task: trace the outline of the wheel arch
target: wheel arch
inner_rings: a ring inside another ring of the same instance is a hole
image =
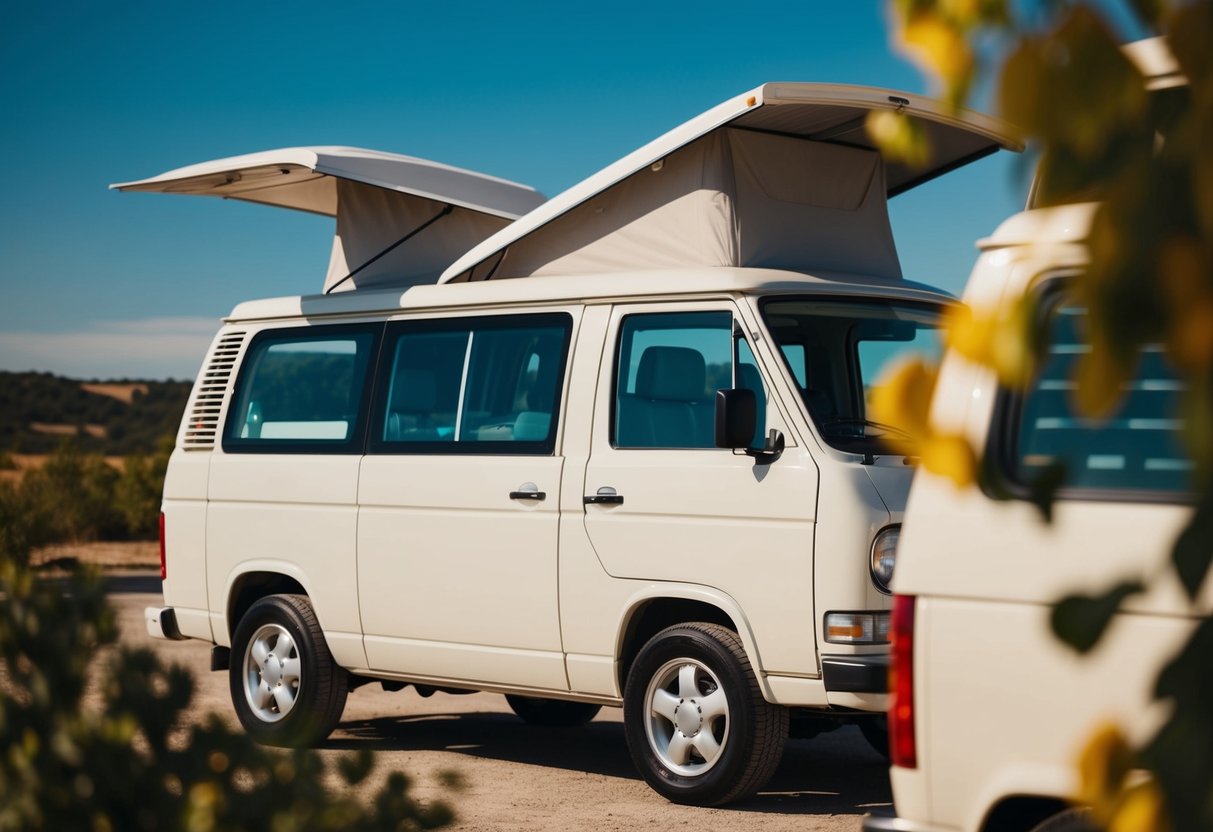
[[[1015,832],[1019,830],[1032,829],[1044,821],[1073,807],[1071,803],[1059,798],[1039,795],[1012,795],[1002,800],[989,811],[980,828],[984,832]]]
[[[738,635],[766,701],[774,701],[763,671],[760,654],[747,620],[737,603],[727,595],[706,587],[669,585],[655,585],[630,597],[619,625],[616,646],[616,683],[620,692],[624,689],[628,673],[638,652],[652,636],[669,626],[695,621],[705,621],[727,627]]]
[[[255,602],[264,597],[276,594],[297,594],[311,597],[301,579],[301,575],[288,574],[288,570],[268,567],[252,568],[230,575],[226,594],[224,630],[230,645],[235,630],[244,614]]]

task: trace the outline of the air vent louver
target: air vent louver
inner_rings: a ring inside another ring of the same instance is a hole
[[[230,389],[235,365],[245,338],[245,332],[228,332],[220,337],[212,352],[197,389],[182,443],[185,449],[213,448],[219,427],[219,415]]]

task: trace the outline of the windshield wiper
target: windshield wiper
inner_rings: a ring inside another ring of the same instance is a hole
[[[835,426],[842,426],[872,428],[908,438],[912,436],[905,430],[895,426],[858,417],[833,417],[821,421],[819,427],[824,434],[828,428]]]

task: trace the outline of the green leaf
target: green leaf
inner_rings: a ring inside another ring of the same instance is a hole
[[[1213,562],[1213,497],[1207,496],[1178,538],[1172,553],[1172,560],[1181,581],[1190,599],[1195,600]]]
[[[1124,600],[1129,596],[1143,591],[1144,587],[1139,581],[1126,581],[1118,584],[1104,594],[1093,596],[1076,594],[1065,597],[1054,606],[1051,618],[1052,629],[1059,639],[1080,653],[1086,653],[1094,647]]]
[[[1213,711],[1208,707],[1213,698],[1213,675],[1208,671],[1213,664],[1213,619],[1205,618],[1179,653],[1161,672],[1155,690],[1156,698],[1173,700],[1173,705],[1166,723],[1143,750],[1142,756],[1144,764],[1157,775],[1172,817],[1182,821],[1176,828],[1213,831]]]

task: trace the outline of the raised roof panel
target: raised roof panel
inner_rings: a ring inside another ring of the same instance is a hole
[[[998,121],[978,113],[951,110],[931,99],[887,90],[839,85],[771,83],[730,99],[674,129],[547,202],[469,251],[443,273],[440,283],[548,275],[602,274],[640,268],[743,266],[854,272],[889,278],[901,277],[887,214],[886,198],[1003,148],[1020,151],[1023,145]],[[931,153],[925,164],[914,168],[885,158],[865,131],[865,119],[874,110],[901,111],[921,125],[931,140]]]
[[[279,149],[209,161],[172,170],[150,178],[110,186],[118,190],[209,196],[276,206],[334,217],[337,227],[323,291],[410,286],[434,281],[444,267],[477,243],[543,202],[544,197],[528,186],[414,157],[352,147],[300,147]]]

